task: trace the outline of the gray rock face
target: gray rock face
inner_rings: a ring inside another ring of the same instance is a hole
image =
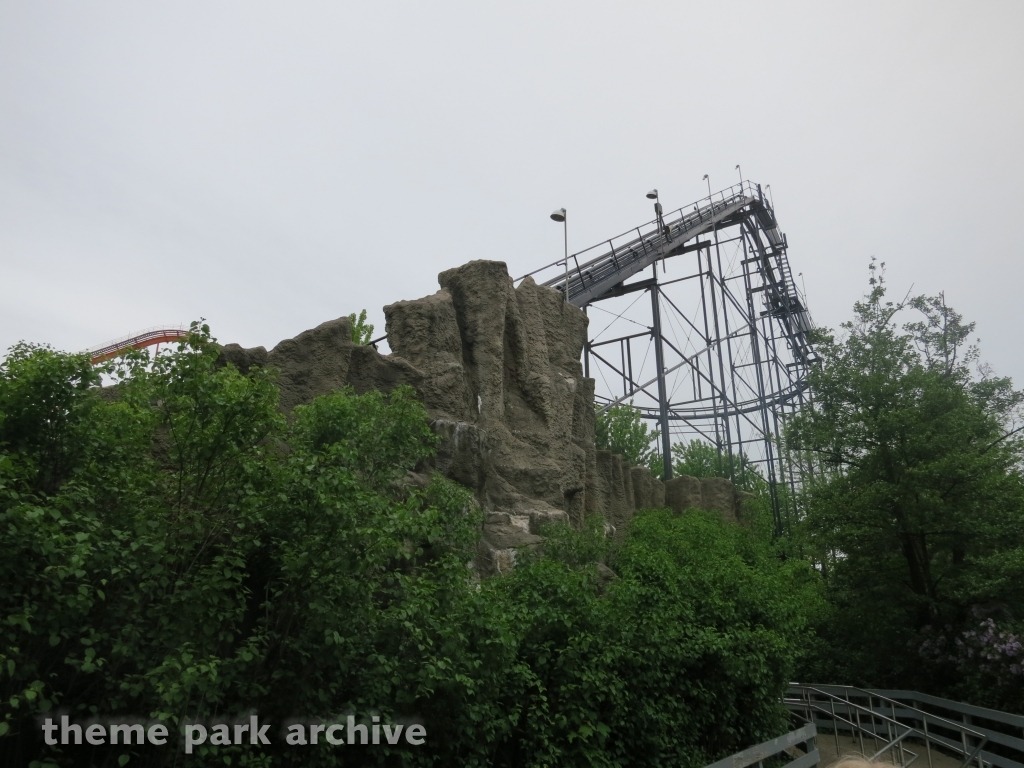
[[[630,471],[631,475],[634,498],[634,506],[636,510],[661,508],[666,506],[665,495],[665,484],[659,479],[653,476],[647,467],[632,467]]]
[[[255,366],[271,366],[279,369],[280,406],[286,411],[312,400],[318,395],[328,393],[350,384],[360,393],[373,389],[388,391],[403,383],[419,388],[424,374],[404,360],[381,356],[372,348],[351,342],[351,324],[346,316],[322,324],[293,338],[282,341],[268,353],[263,347],[245,349],[236,344],[225,345],[222,349],[222,360],[235,365],[244,372]]]
[[[475,407],[463,362],[463,347],[451,294],[443,290],[419,300],[398,302],[385,308],[389,344],[395,357],[403,358],[424,374],[419,391],[439,418],[446,418],[458,423],[470,421]]]
[[[700,479],[701,495],[701,508],[710,511],[719,511],[725,520],[732,522],[738,522],[739,518],[738,512],[739,504],[737,497],[737,493],[729,479],[712,477]]]
[[[688,476],[679,476],[668,481],[665,485],[665,492],[666,506],[678,512],[682,512],[690,508],[702,509],[701,480]]]
[[[564,521],[578,526],[587,514],[600,514],[620,537],[638,509],[668,506],[680,513],[689,507],[716,508],[735,519],[738,502],[729,482],[678,478],[665,485],[645,468],[630,467],[623,457],[595,449],[594,380],[584,378],[580,360],[588,322],[585,313],[564,301],[559,291],[539,286],[528,277],[516,289],[503,262],[475,261],[439,274],[440,291],[419,300],[397,302],[384,308],[391,356],[352,342],[349,319],[332,320],[278,344],[269,353],[262,347],[247,349],[231,344],[223,347],[222,360],[245,371],[254,366],[274,366],[280,370],[281,407],[286,410],[349,384],[359,393],[411,384],[423,401],[442,440],[432,468],[472,489],[486,514],[477,555],[477,569],[488,575],[513,568],[517,549],[539,545],[544,524]]]
[[[731,481],[725,478],[711,477],[698,479],[690,476],[682,476],[671,479],[665,486],[666,506],[680,514],[690,508],[718,512],[725,521],[738,523],[743,520],[742,508],[745,502],[754,495],[736,490]]]

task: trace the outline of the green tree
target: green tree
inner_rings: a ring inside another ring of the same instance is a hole
[[[25,476],[33,492],[52,493],[66,480],[83,455],[87,442],[86,432],[92,405],[96,402],[90,390],[101,381],[86,355],[68,355],[59,353],[48,347],[19,343],[10,349],[8,356],[0,365],[0,446]]]
[[[46,757],[97,764],[130,757],[129,750],[112,747],[64,755],[41,744],[34,717],[61,708],[73,717],[127,714],[179,723],[186,718],[237,717],[253,707],[278,724],[288,717],[335,717],[347,710],[380,713],[387,719],[418,715],[433,690],[454,684],[446,660],[467,628],[447,619],[471,610],[477,599],[465,577],[480,523],[467,491],[437,477],[423,492],[396,483],[435,447],[425,412],[408,388],[359,396],[340,391],[295,410],[291,424],[280,416],[271,372],[255,369],[246,376],[220,362],[206,327],[194,326],[181,351],[148,360],[145,353],[131,353],[109,367],[119,384],[103,392],[83,359],[25,345],[14,348],[0,370],[0,401],[3,405],[0,461],[0,737],[0,763],[23,764]],[[219,747],[190,759],[191,764],[263,763],[240,747]],[[133,748],[146,764],[174,763],[178,749]],[[339,761],[328,749],[302,753],[303,765],[334,765]],[[284,760],[280,745],[262,757]]]
[[[101,390],[87,360],[37,347],[17,346],[0,371],[0,765],[70,765],[461,765],[468,766],[669,764],[696,766],[778,733],[785,722],[779,699],[798,655],[818,579],[804,562],[773,559],[754,527],[727,526],[715,515],[643,514],[614,553],[598,520],[579,533],[562,527],[543,556],[529,558],[508,578],[478,582],[467,567],[476,550],[482,516],[466,490],[437,476],[424,488],[409,487],[403,479],[434,452],[437,439],[411,390],[326,394],[282,417],[272,371],[223,366],[206,326],[195,325],[181,348],[155,357],[134,351],[107,366],[117,385]],[[192,718],[229,722],[256,710],[264,723],[378,714],[384,722],[420,720],[428,727],[426,747],[286,746],[277,734],[266,747],[206,745],[189,757],[177,747],[107,745],[74,750],[42,744],[37,719],[60,711],[77,720],[130,714],[175,725]],[[592,561],[603,557],[619,574],[613,579]]]
[[[367,316],[367,311],[363,309],[358,316],[354,313],[348,315],[352,329],[352,341],[357,344],[366,345],[372,340],[374,329],[374,325],[366,322]]]
[[[686,475],[699,478],[708,477],[724,477],[732,479],[738,488],[751,492],[762,492],[766,490],[766,481],[754,463],[747,456],[727,455],[720,455],[714,446],[702,440],[694,439],[688,442],[675,443],[672,448],[674,475]]]
[[[654,466],[660,462],[660,457],[652,446],[661,433],[655,431],[649,432],[639,410],[631,402],[627,405],[623,404],[613,406],[597,413],[595,432],[597,449],[610,451],[623,456],[634,466]]]
[[[820,580],[805,561],[780,562],[756,528],[726,524],[717,514],[695,510],[682,517],[665,510],[646,510],[634,518],[623,545],[607,557],[619,577],[604,584],[593,564],[580,564],[578,553],[594,547],[593,530],[561,533],[554,557],[537,558],[489,586],[504,597],[522,633],[517,657],[536,677],[516,705],[523,709],[500,765],[657,765],[700,766],[786,731],[787,716],[780,702],[804,645],[806,630],[822,609]]]
[[[921,297],[901,302],[887,301],[883,273],[872,263],[869,295],[855,304],[853,321],[843,324],[843,335],[820,334],[816,344],[822,363],[808,375],[814,405],[792,420],[787,435],[789,446],[809,459],[817,469],[814,478],[805,480],[803,534],[827,574],[835,616],[826,635],[828,647],[814,673],[829,679],[883,686],[919,686],[936,692],[936,676],[922,663],[921,640],[937,626],[949,626],[954,633],[974,621],[972,612],[1004,605],[1007,621],[1020,619],[1008,606],[1023,606],[1021,559],[1008,555],[1024,544],[1024,485],[1021,478],[1020,397],[1008,379],[993,378],[987,370],[971,371],[978,352],[966,343],[973,329],[939,297]],[[907,310],[918,312],[921,319],[898,326],[897,316]]]
[[[702,440],[694,440],[675,443],[672,448],[674,474],[696,477],[717,477],[726,476],[722,460],[714,446]]]

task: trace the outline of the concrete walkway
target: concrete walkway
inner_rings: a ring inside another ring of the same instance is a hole
[[[853,755],[869,757],[885,744],[879,740],[876,747],[870,738],[864,739],[863,750],[859,740],[843,735],[838,736],[839,750],[836,749],[836,737],[830,733],[819,733],[816,739],[816,745],[820,755],[819,767],[826,768],[840,757]],[[904,748],[905,760],[915,768],[929,768],[928,754],[924,744],[908,739]],[[959,768],[962,760],[945,752],[940,752],[933,746],[931,750],[931,768]],[[899,754],[898,750],[891,755],[881,755],[879,759],[899,763]],[[910,752],[918,753],[918,757],[914,759]]]

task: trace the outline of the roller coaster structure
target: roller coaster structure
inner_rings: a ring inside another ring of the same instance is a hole
[[[530,273],[539,282],[562,291],[570,302],[592,316],[583,358],[585,374],[596,379],[598,410],[629,402],[657,425],[665,480],[672,478],[672,445],[697,438],[714,446],[725,473],[734,476],[739,467],[754,467],[768,483],[778,532],[785,513],[780,487],[798,485],[800,470],[787,460],[780,443],[784,422],[807,401],[806,373],[817,360],[809,334],[814,328],[805,298],[795,284],[787,256],[788,240],[779,228],[773,205],[760,186],[747,180],[665,215],[660,214],[648,223]],[[640,302],[646,292],[651,301]]]
[[[84,351],[84,355],[89,353],[92,366],[122,354],[130,349],[138,349],[163,343],[171,343],[180,341],[188,335],[189,329],[185,326],[155,326],[119,338]]]

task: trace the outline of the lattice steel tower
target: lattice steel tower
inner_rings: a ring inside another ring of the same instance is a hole
[[[590,314],[591,322],[584,354],[585,373],[595,378],[600,409],[630,401],[646,418],[658,423],[665,479],[672,478],[671,444],[699,438],[714,446],[727,474],[744,465],[755,467],[769,485],[777,531],[783,522],[779,488],[799,483],[798,471],[781,451],[779,438],[785,419],[806,401],[806,373],[816,358],[808,335],[813,326],[804,295],[796,287],[788,261],[786,236],[780,231],[773,206],[758,184],[742,182],[664,216],[656,202],[657,217],[648,223],[531,273],[546,285],[567,292],[568,300]]]

